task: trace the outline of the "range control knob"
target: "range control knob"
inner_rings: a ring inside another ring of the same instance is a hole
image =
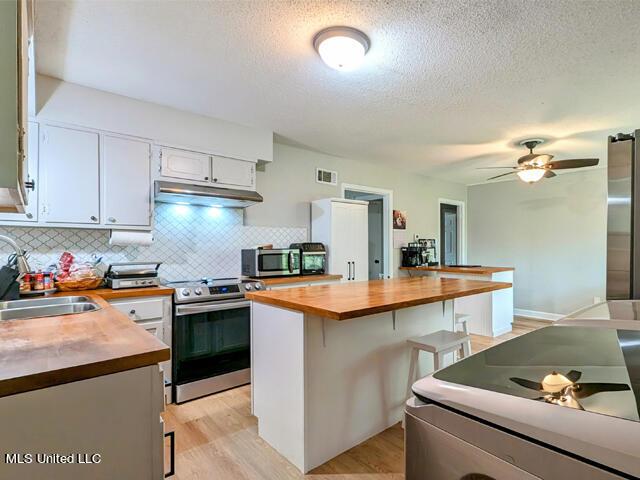
[[[181,292],[182,295],[186,297],[190,296],[190,292],[191,293],[189,289],[183,289]]]
[[[202,289],[200,288],[196,288],[194,291],[195,295],[199,296],[200,295],[202,294]]]
[[[261,290],[262,287],[260,283],[256,283],[254,286],[255,289],[257,290]]]
[[[247,291],[251,291],[253,287],[252,288],[252,284],[248,283],[246,285],[245,283],[245,288]]]

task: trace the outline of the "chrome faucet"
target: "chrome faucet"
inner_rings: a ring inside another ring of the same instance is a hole
[[[16,258],[16,262],[18,270],[21,276],[30,273],[31,270],[23,251],[14,240],[9,237],[0,234],[0,241],[3,241],[11,246],[15,252]]]

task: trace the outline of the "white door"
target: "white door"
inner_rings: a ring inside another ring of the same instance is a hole
[[[138,226],[149,226],[151,214],[150,153],[151,145],[147,142],[105,135],[102,140],[102,162],[103,168],[102,189],[103,221],[109,225]]]
[[[331,243],[328,254],[330,261],[330,273],[342,274],[344,282],[352,280],[352,259],[350,255],[351,245],[351,205],[340,202],[332,202],[331,219]]]
[[[255,189],[255,163],[226,157],[212,156],[212,182],[216,184],[229,185],[236,187],[244,187],[250,189]]]
[[[42,190],[41,208],[45,222],[58,223],[98,224],[100,208],[99,201],[99,138],[98,133],[48,125],[41,125],[40,166]]]
[[[195,152],[164,147],[161,148],[161,176],[202,181],[209,181],[210,177],[210,157],[204,154]]]
[[[33,122],[29,122],[27,139],[28,143],[27,154],[27,165],[26,180],[32,182],[34,188],[29,188],[26,190],[27,194],[27,205],[25,208],[25,213],[0,213],[0,221],[15,221],[36,222],[38,218],[38,193],[40,188],[38,176],[38,144],[39,140],[38,123]]]
[[[351,242],[350,247],[350,252],[352,263],[352,275],[356,281],[365,281],[369,279],[368,268],[368,205],[350,204],[350,213],[351,233],[350,238]]]

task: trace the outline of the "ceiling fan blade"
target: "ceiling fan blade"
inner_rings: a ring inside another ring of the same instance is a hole
[[[517,173],[516,171],[512,171],[512,172],[505,173],[503,174],[488,178],[487,180],[491,180],[495,179],[509,175],[516,173]]]
[[[551,170],[546,170],[545,175],[544,173],[544,178],[552,178],[556,176],[558,176]]]
[[[484,169],[517,169],[520,167],[504,166],[503,167],[497,166],[493,166],[489,167],[477,167],[475,168],[480,170]]]
[[[543,387],[541,383],[517,377],[511,377],[510,380],[514,382],[523,387],[539,391],[544,391]]]
[[[582,372],[574,370],[571,370],[564,376],[572,382],[577,382],[580,378],[582,374]]]
[[[555,169],[561,169],[578,168],[594,166],[598,165],[600,159],[593,158],[588,159],[570,159],[564,160],[554,161],[547,163],[548,168]]]
[[[597,393],[603,392],[622,391],[626,391],[630,390],[629,385],[620,383],[605,383],[596,382],[592,383],[581,383],[574,386],[573,397],[580,399],[585,398]]]

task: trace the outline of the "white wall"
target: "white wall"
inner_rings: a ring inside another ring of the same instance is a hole
[[[421,238],[437,238],[439,227],[438,198],[442,197],[462,201],[466,200],[466,186],[417,175],[388,166],[377,165],[355,160],[337,157],[286,145],[275,143],[274,148],[274,160],[272,164],[267,164],[264,172],[257,172],[257,189],[265,199],[263,204],[250,207],[245,212],[245,223],[253,225],[300,227],[310,227],[310,202],[317,199],[333,197],[341,197],[341,183],[347,183],[393,190],[394,209],[406,211],[408,216],[407,229],[407,240],[411,240],[414,234],[419,234]],[[315,178],[316,166],[338,171],[338,186],[332,186],[316,183]],[[399,266],[399,250],[395,250],[395,267]]]
[[[558,314],[565,314],[592,302],[594,296],[605,297],[606,264],[607,169],[571,172],[530,186],[518,180],[472,186],[468,188],[468,262],[489,265],[515,267],[514,286],[515,308]]]

